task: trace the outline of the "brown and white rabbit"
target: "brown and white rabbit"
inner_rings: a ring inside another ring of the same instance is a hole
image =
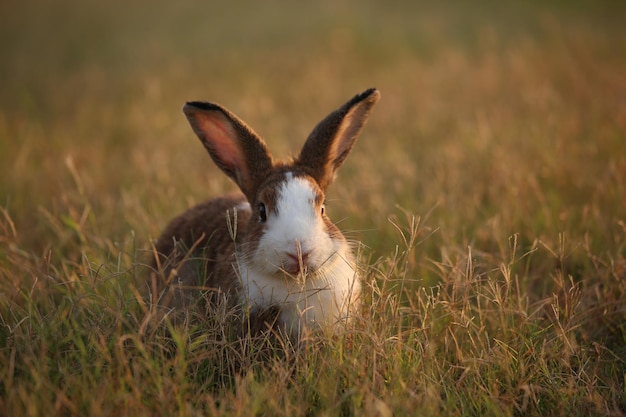
[[[351,248],[339,229],[327,218],[325,211],[325,192],[350,151],[380,94],[376,89],[369,89],[353,98],[323,119],[310,134],[298,156],[288,163],[274,161],[264,141],[246,124],[225,108],[209,102],[189,102],[182,108],[193,129],[218,167],[238,185],[243,194],[222,196],[197,205],[171,221],[155,245],[156,253],[152,266],[153,294],[159,305],[174,310],[185,310],[200,297],[199,289],[213,291],[213,301],[222,296],[230,306],[245,306],[250,313],[250,320],[263,320],[262,326],[270,325],[297,339],[305,328],[332,327],[349,319],[358,308],[361,285]]]

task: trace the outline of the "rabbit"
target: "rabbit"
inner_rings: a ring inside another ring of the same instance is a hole
[[[255,328],[272,328],[297,341],[306,329],[336,329],[340,323],[348,322],[360,306],[361,281],[350,245],[336,225],[330,221],[325,212],[325,193],[352,148],[374,105],[380,98],[379,90],[372,88],[357,95],[322,120],[314,129],[304,144],[299,155],[289,162],[275,161],[262,138],[230,111],[220,105],[208,102],[187,102],[182,109],[192,128],[217,166],[238,185],[241,193],[217,197],[191,208],[172,220],[155,243],[152,264],[151,290],[154,304],[173,312],[186,310],[200,298],[198,289],[209,290],[214,306],[220,298],[229,306],[245,308]]]

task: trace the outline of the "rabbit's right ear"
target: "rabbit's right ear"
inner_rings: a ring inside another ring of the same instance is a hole
[[[216,104],[205,102],[189,102],[182,108],[192,128],[203,144],[218,167],[232,179],[236,182],[249,201],[253,201],[260,179],[265,179],[272,167],[272,157],[263,140],[249,127],[241,120],[226,109]]]
[[[343,163],[357,139],[362,128],[366,122],[371,109],[381,97],[377,89],[372,88],[358,94],[338,109],[331,113],[318,124],[309,136],[305,143],[297,160],[298,164],[306,169],[315,179],[324,192],[334,179],[337,170]]]

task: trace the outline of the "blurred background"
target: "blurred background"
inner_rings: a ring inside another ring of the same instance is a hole
[[[383,96],[329,196],[330,216],[344,229],[375,251],[393,250],[399,236],[389,217],[403,224],[408,212],[422,218],[423,236],[431,236],[423,251],[440,260],[442,248],[474,246],[505,256],[508,237],[517,232],[529,247],[537,237],[555,243],[563,230],[580,240],[586,235],[599,236],[590,243],[600,248],[622,241],[625,213],[626,143],[626,3],[602,1],[339,1],[297,2],[281,0],[262,2],[227,1],[34,1],[3,1],[0,8],[0,204],[11,217],[22,245],[40,254],[51,248],[70,255],[77,242],[101,242],[107,248],[132,236],[145,248],[171,217],[194,203],[235,187],[216,169],[189,128],[180,108],[187,99],[219,102],[241,117],[265,138],[276,157],[286,157],[298,151],[307,134],[323,116],[369,86],[379,88]]]
[[[0,415],[207,415],[213,414],[342,415],[377,413],[381,415],[623,415],[626,352],[626,0],[499,1],[323,0],[314,2],[275,0],[260,2],[197,0],[0,0]],[[280,159],[295,154],[318,121],[357,93],[376,86],[383,94],[327,197],[327,213],[349,238],[360,241],[364,307],[347,337],[313,337],[301,354],[257,368],[265,350],[254,343],[229,343],[220,315],[209,314],[179,331],[168,324],[153,326],[142,298],[151,244],[170,219],[197,202],[237,188],[212,162],[181,113],[187,100],[208,100],[222,104],[252,126]]]

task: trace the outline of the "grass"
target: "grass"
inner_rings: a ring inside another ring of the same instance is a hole
[[[436,5],[407,2],[324,2],[308,5],[285,2],[211,4],[193,1],[143,3],[38,1],[0,4],[0,291],[0,415],[134,415],[623,415],[626,411],[626,71],[624,7],[620,2],[448,2]],[[361,315],[344,337],[318,337],[303,350],[268,359],[261,342],[229,339],[216,317],[202,317],[188,328],[149,327],[139,293],[150,244],[172,217],[198,201],[234,188],[212,164],[179,111],[185,100],[206,99],[226,105],[263,135],[277,156],[295,152],[316,121],[357,92],[374,85],[384,94],[329,196],[328,213],[350,237],[363,241],[361,256],[366,302]]]

